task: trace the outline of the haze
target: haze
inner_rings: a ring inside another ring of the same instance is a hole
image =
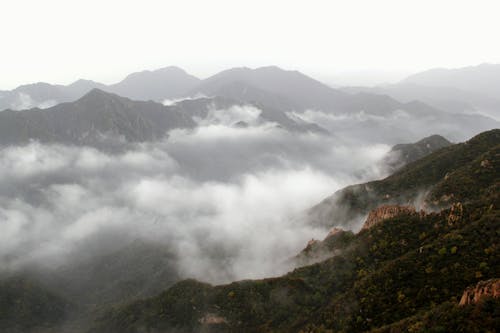
[[[331,84],[346,85],[372,84],[398,80],[411,73],[434,67],[459,67],[487,62],[500,63],[500,46],[496,41],[500,27],[497,17],[500,8],[497,1],[407,1],[395,0],[371,1],[288,1],[255,1],[247,2],[223,0],[209,1],[120,1],[2,0],[0,27],[2,34],[2,51],[0,55],[0,90],[11,89],[21,84],[42,81],[53,83],[67,84],[81,77],[107,83],[116,82],[131,72],[174,64],[197,76],[204,78],[226,68],[241,66],[257,67],[271,64],[286,68],[299,70]]]

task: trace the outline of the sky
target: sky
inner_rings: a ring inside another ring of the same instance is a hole
[[[331,84],[371,84],[398,80],[411,73],[435,67],[449,68],[500,62],[500,45],[498,41],[500,2],[483,0],[465,1],[456,0],[420,1],[395,0],[303,1],[260,0],[246,1],[224,0],[199,1],[193,0],[172,1],[84,0],[2,0],[0,26],[2,45],[0,56],[0,89],[11,89],[21,84],[41,81],[64,84],[83,78],[109,83],[117,82],[131,72],[176,65],[201,78],[207,77],[223,69],[242,66],[253,67],[272,65],[300,71]]]

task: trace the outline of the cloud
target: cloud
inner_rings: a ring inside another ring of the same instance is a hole
[[[214,109],[209,110],[207,117],[200,119],[196,119],[200,126],[215,125],[231,126],[239,122],[243,122],[247,125],[254,126],[259,124],[259,118],[262,111],[254,106],[244,105],[235,105],[225,109]]]
[[[19,92],[17,95],[15,100],[9,105],[12,110],[23,110],[30,109],[35,107],[43,109],[49,108],[56,105],[58,102],[55,100],[35,101],[30,95],[25,93]]]
[[[202,98],[206,98],[209,97],[205,95],[200,93],[198,93],[193,96],[183,97],[182,98],[166,99],[162,102],[163,105],[168,106],[174,105],[180,102],[188,100],[194,100]]]
[[[0,150],[0,174],[4,175],[0,192],[0,217],[3,231],[0,235],[0,267],[14,269],[37,262],[53,268],[71,260],[76,254],[91,256],[100,251],[111,251],[135,239],[168,245],[177,256],[177,269],[183,277],[192,277],[211,282],[225,282],[236,279],[262,277],[281,273],[290,268],[284,264],[289,257],[302,249],[311,237],[323,237],[326,230],[311,226],[299,217],[300,213],[343,186],[380,175],[380,170],[371,167],[390,147],[378,144],[349,146],[329,136],[309,133],[300,134],[287,132],[271,123],[257,123],[249,127],[235,127],[230,125],[234,118],[214,115],[220,122],[202,125],[193,130],[173,130],[164,141],[129,145],[119,152],[109,153],[94,148],[35,143]],[[361,175],[353,176],[354,169],[365,170]],[[240,115],[241,109],[232,108],[230,113]]]
[[[454,114],[436,111],[430,113],[424,109],[410,112],[406,110],[396,110],[382,114],[370,114],[363,111],[341,114],[332,114],[317,110],[307,110],[303,112],[291,112],[288,116],[320,125],[344,140],[352,143],[381,142],[394,145],[399,143],[414,142],[431,135],[440,134],[453,141],[461,142],[481,132],[496,127],[495,120],[477,115]]]

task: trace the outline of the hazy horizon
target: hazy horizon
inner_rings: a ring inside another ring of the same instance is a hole
[[[375,3],[360,1],[319,1],[313,7],[302,1],[258,1],[245,5],[225,0],[207,3],[202,1],[164,2],[146,1],[140,5],[133,1],[47,1],[19,1],[4,1],[3,6],[5,16],[0,23],[7,52],[2,52],[0,64],[0,90],[8,90],[25,83],[40,82],[67,84],[81,78],[94,80],[105,84],[116,82],[132,72],[175,65],[200,78],[205,78],[223,69],[245,66],[252,68],[273,65],[292,70],[298,70],[331,85],[370,85],[402,79],[405,75],[437,67],[455,68],[487,63],[500,63],[500,46],[494,42],[500,23],[496,18],[498,3],[494,1],[481,1],[481,5],[464,1],[423,1],[415,2],[386,0]]]

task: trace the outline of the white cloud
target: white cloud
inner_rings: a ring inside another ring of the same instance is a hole
[[[296,216],[347,183],[378,175],[378,170],[370,170],[360,178],[353,178],[352,170],[372,165],[389,148],[384,145],[362,145],[344,146],[330,137],[314,134],[293,134],[268,124],[239,128],[219,124],[203,126],[191,131],[174,130],[166,141],[131,145],[126,150],[110,154],[92,148],[42,144],[34,142],[22,147],[11,147],[0,150],[0,174],[5,175],[0,190],[0,214],[3,231],[0,235],[0,262],[4,268],[36,261],[50,265],[61,264],[75,253],[87,253],[89,241],[103,237],[110,247],[122,245],[131,239],[138,238],[167,244],[179,255],[178,268],[182,275],[215,282],[258,277],[282,273],[287,267],[283,264],[289,256],[300,250],[311,237],[322,237],[327,230],[315,229]]]

